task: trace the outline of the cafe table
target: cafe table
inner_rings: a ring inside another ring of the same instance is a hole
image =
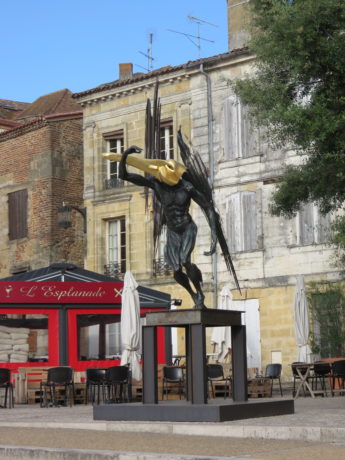
[[[314,363],[302,363],[300,364],[293,364],[292,366],[295,370],[300,379],[300,381],[297,387],[294,399],[297,399],[300,395],[301,390],[303,389],[305,394],[307,391],[313,399],[316,395],[321,394],[325,395],[326,392],[323,390],[313,390],[308,380],[311,376],[311,374],[314,369]]]

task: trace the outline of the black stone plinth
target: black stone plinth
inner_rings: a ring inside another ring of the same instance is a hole
[[[157,326],[184,327],[196,324],[201,324],[206,327],[223,326],[242,326],[241,318],[241,314],[244,311],[235,310],[227,311],[229,310],[203,309],[181,309],[179,310],[167,311],[151,312],[147,314],[146,321],[146,326]]]
[[[185,401],[166,401],[155,404],[146,404],[136,403],[118,404],[106,405],[108,404],[95,405],[93,409],[94,420],[119,421],[150,421],[179,422],[223,422],[227,421],[261,417],[284,415],[294,413],[294,400],[269,400],[260,400],[241,402],[228,402],[215,400],[206,405],[204,404],[192,404]]]

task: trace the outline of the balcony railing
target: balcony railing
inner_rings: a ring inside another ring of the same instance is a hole
[[[107,179],[105,179],[104,183],[105,189],[109,189],[116,188],[124,187],[124,181],[121,179],[114,177],[113,178]]]
[[[106,276],[115,277],[122,280],[124,277],[124,273],[125,272],[121,271],[121,264],[117,263],[118,262],[115,262],[111,263],[104,265],[104,273]]]
[[[173,272],[171,268],[165,261],[163,257],[157,259],[153,259],[153,276],[157,277],[158,276],[171,276]]]

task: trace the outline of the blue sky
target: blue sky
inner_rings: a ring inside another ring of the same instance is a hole
[[[41,95],[61,89],[68,88],[74,92],[83,91],[118,78],[118,64],[122,62],[133,62],[135,72],[145,72],[144,68],[148,68],[148,59],[139,52],[147,53],[149,46],[149,35],[153,34],[152,56],[154,69],[169,65],[177,65],[199,58],[198,48],[185,36],[168,31],[170,29],[198,36],[198,24],[187,17],[192,16],[217,25],[200,24],[199,29],[199,36],[215,42],[201,41],[201,57],[211,56],[227,51],[227,13],[226,0],[9,0],[1,0],[1,26],[0,30],[1,48],[0,99],[31,102]]]

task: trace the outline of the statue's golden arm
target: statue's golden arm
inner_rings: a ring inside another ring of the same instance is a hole
[[[143,171],[153,176],[162,182],[166,183],[169,185],[176,185],[186,170],[185,166],[173,160],[150,159],[146,159],[138,155],[132,154],[126,158],[126,164],[127,164]],[[101,155],[106,159],[112,161],[120,162],[123,154],[108,152]]]

